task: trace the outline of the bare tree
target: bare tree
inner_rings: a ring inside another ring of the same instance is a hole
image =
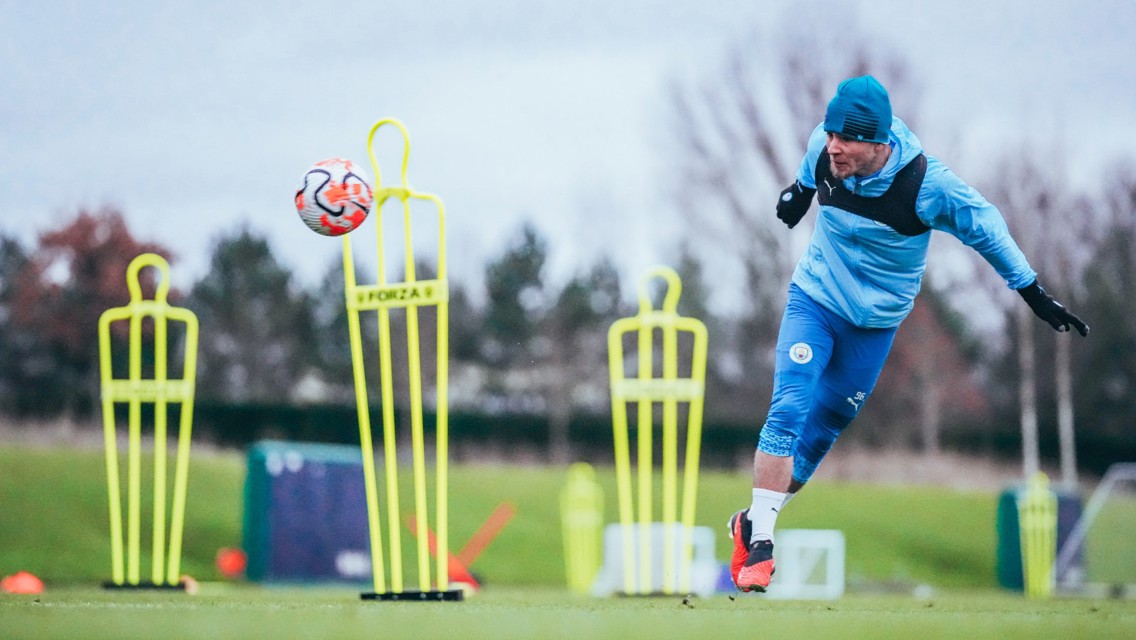
[[[932,456],[940,452],[944,433],[953,427],[960,431],[967,425],[985,423],[988,410],[988,398],[967,355],[969,335],[965,334],[958,315],[949,310],[945,297],[929,286],[917,299],[911,313],[898,330],[887,364],[877,386],[888,389],[887,398],[867,404],[864,419],[855,432],[870,440],[895,442],[901,435],[888,430],[889,426],[909,423],[912,415],[918,417],[918,440],[910,443],[921,449],[925,455]]]
[[[1090,223],[1087,204],[1070,192],[1063,167],[1052,163],[1041,164],[1032,158],[1061,158],[1066,155],[1054,150],[1040,151],[1022,145],[1005,151],[998,164],[997,181],[987,189],[991,200],[999,207],[1011,228],[1011,232],[1037,271],[1042,285],[1059,299],[1068,299],[1089,260],[1087,245],[1078,239],[1086,236]],[[1040,468],[1040,456],[1038,446],[1038,364],[1035,352],[1038,321],[1028,306],[1015,300],[1012,310],[1018,334],[1019,397],[1023,452],[1023,472],[1027,478]],[[1070,486],[1076,485],[1072,386],[1071,381],[1070,336],[1058,336],[1052,361],[1055,373],[1062,480]]]
[[[1086,198],[1078,197],[1066,203],[1064,211],[1057,213],[1064,219],[1060,222],[1070,231],[1059,246],[1046,247],[1046,255],[1055,262],[1054,282],[1059,291],[1073,294],[1083,279],[1083,275],[1091,255],[1088,245],[1084,242],[1070,242],[1075,239],[1083,239],[1088,235],[1091,215],[1085,215],[1093,210]],[[1072,340],[1059,335],[1055,345],[1055,376],[1058,430],[1062,481],[1068,488],[1075,488],[1078,482],[1075,440],[1075,423],[1071,347]]]
[[[1132,311],[1136,290],[1136,166],[1131,157],[1112,160],[1112,168],[1101,177],[1100,188],[1091,190],[1093,207],[1076,213],[1090,215],[1094,224],[1087,236],[1093,259],[1084,269],[1077,308],[1092,328],[1090,339],[1077,346],[1073,352],[1074,376],[1077,386],[1077,415],[1081,428],[1078,434],[1083,447],[1080,452],[1084,467],[1100,474],[1115,461],[1136,459],[1136,444],[1132,436],[1132,427],[1136,422],[1136,318]]]

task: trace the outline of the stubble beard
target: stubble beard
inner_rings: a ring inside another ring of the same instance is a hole
[[[865,176],[870,175],[881,168],[886,162],[886,156],[881,158],[881,152],[878,151],[869,158],[857,161],[853,158],[844,164],[844,169],[840,169],[831,157],[829,158],[830,164],[830,170],[834,177],[841,180],[849,178],[854,175]]]
[[[830,159],[830,171],[836,179],[843,180],[853,176],[854,167],[846,164],[844,170],[838,168],[837,164]]]

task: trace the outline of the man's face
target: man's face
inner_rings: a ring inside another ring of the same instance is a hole
[[[889,145],[855,140],[829,131],[827,135],[826,147],[830,158],[830,169],[834,176],[840,179],[845,179],[854,175],[863,177],[870,175],[881,169],[888,157],[890,149]]]

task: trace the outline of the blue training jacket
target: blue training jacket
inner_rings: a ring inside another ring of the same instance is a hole
[[[814,300],[861,328],[889,328],[898,326],[911,310],[923,277],[931,233],[906,237],[883,224],[832,206],[819,205],[819,213],[808,249],[798,262],[791,280]],[[948,232],[983,256],[1013,290],[1029,285],[1037,275],[1011,236],[999,210],[937,159],[928,155],[926,174],[916,201],[916,214],[929,228]],[[890,134],[891,156],[883,169],[869,177],[852,176],[842,182],[854,194],[877,198],[889,188],[897,172],[923,151],[919,140],[901,119],[893,117]],[[812,133],[796,178],[805,186],[816,189],[814,170],[827,138],[822,123]]]

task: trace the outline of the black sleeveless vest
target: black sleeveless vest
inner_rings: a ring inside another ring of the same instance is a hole
[[[865,197],[849,191],[831,172],[829,156],[825,148],[820,154],[815,171],[818,200],[821,205],[833,206],[884,224],[905,236],[918,236],[931,230],[916,214],[916,203],[919,191],[926,173],[927,164],[925,155],[921,154],[899,170],[887,191],[878,197]]]

